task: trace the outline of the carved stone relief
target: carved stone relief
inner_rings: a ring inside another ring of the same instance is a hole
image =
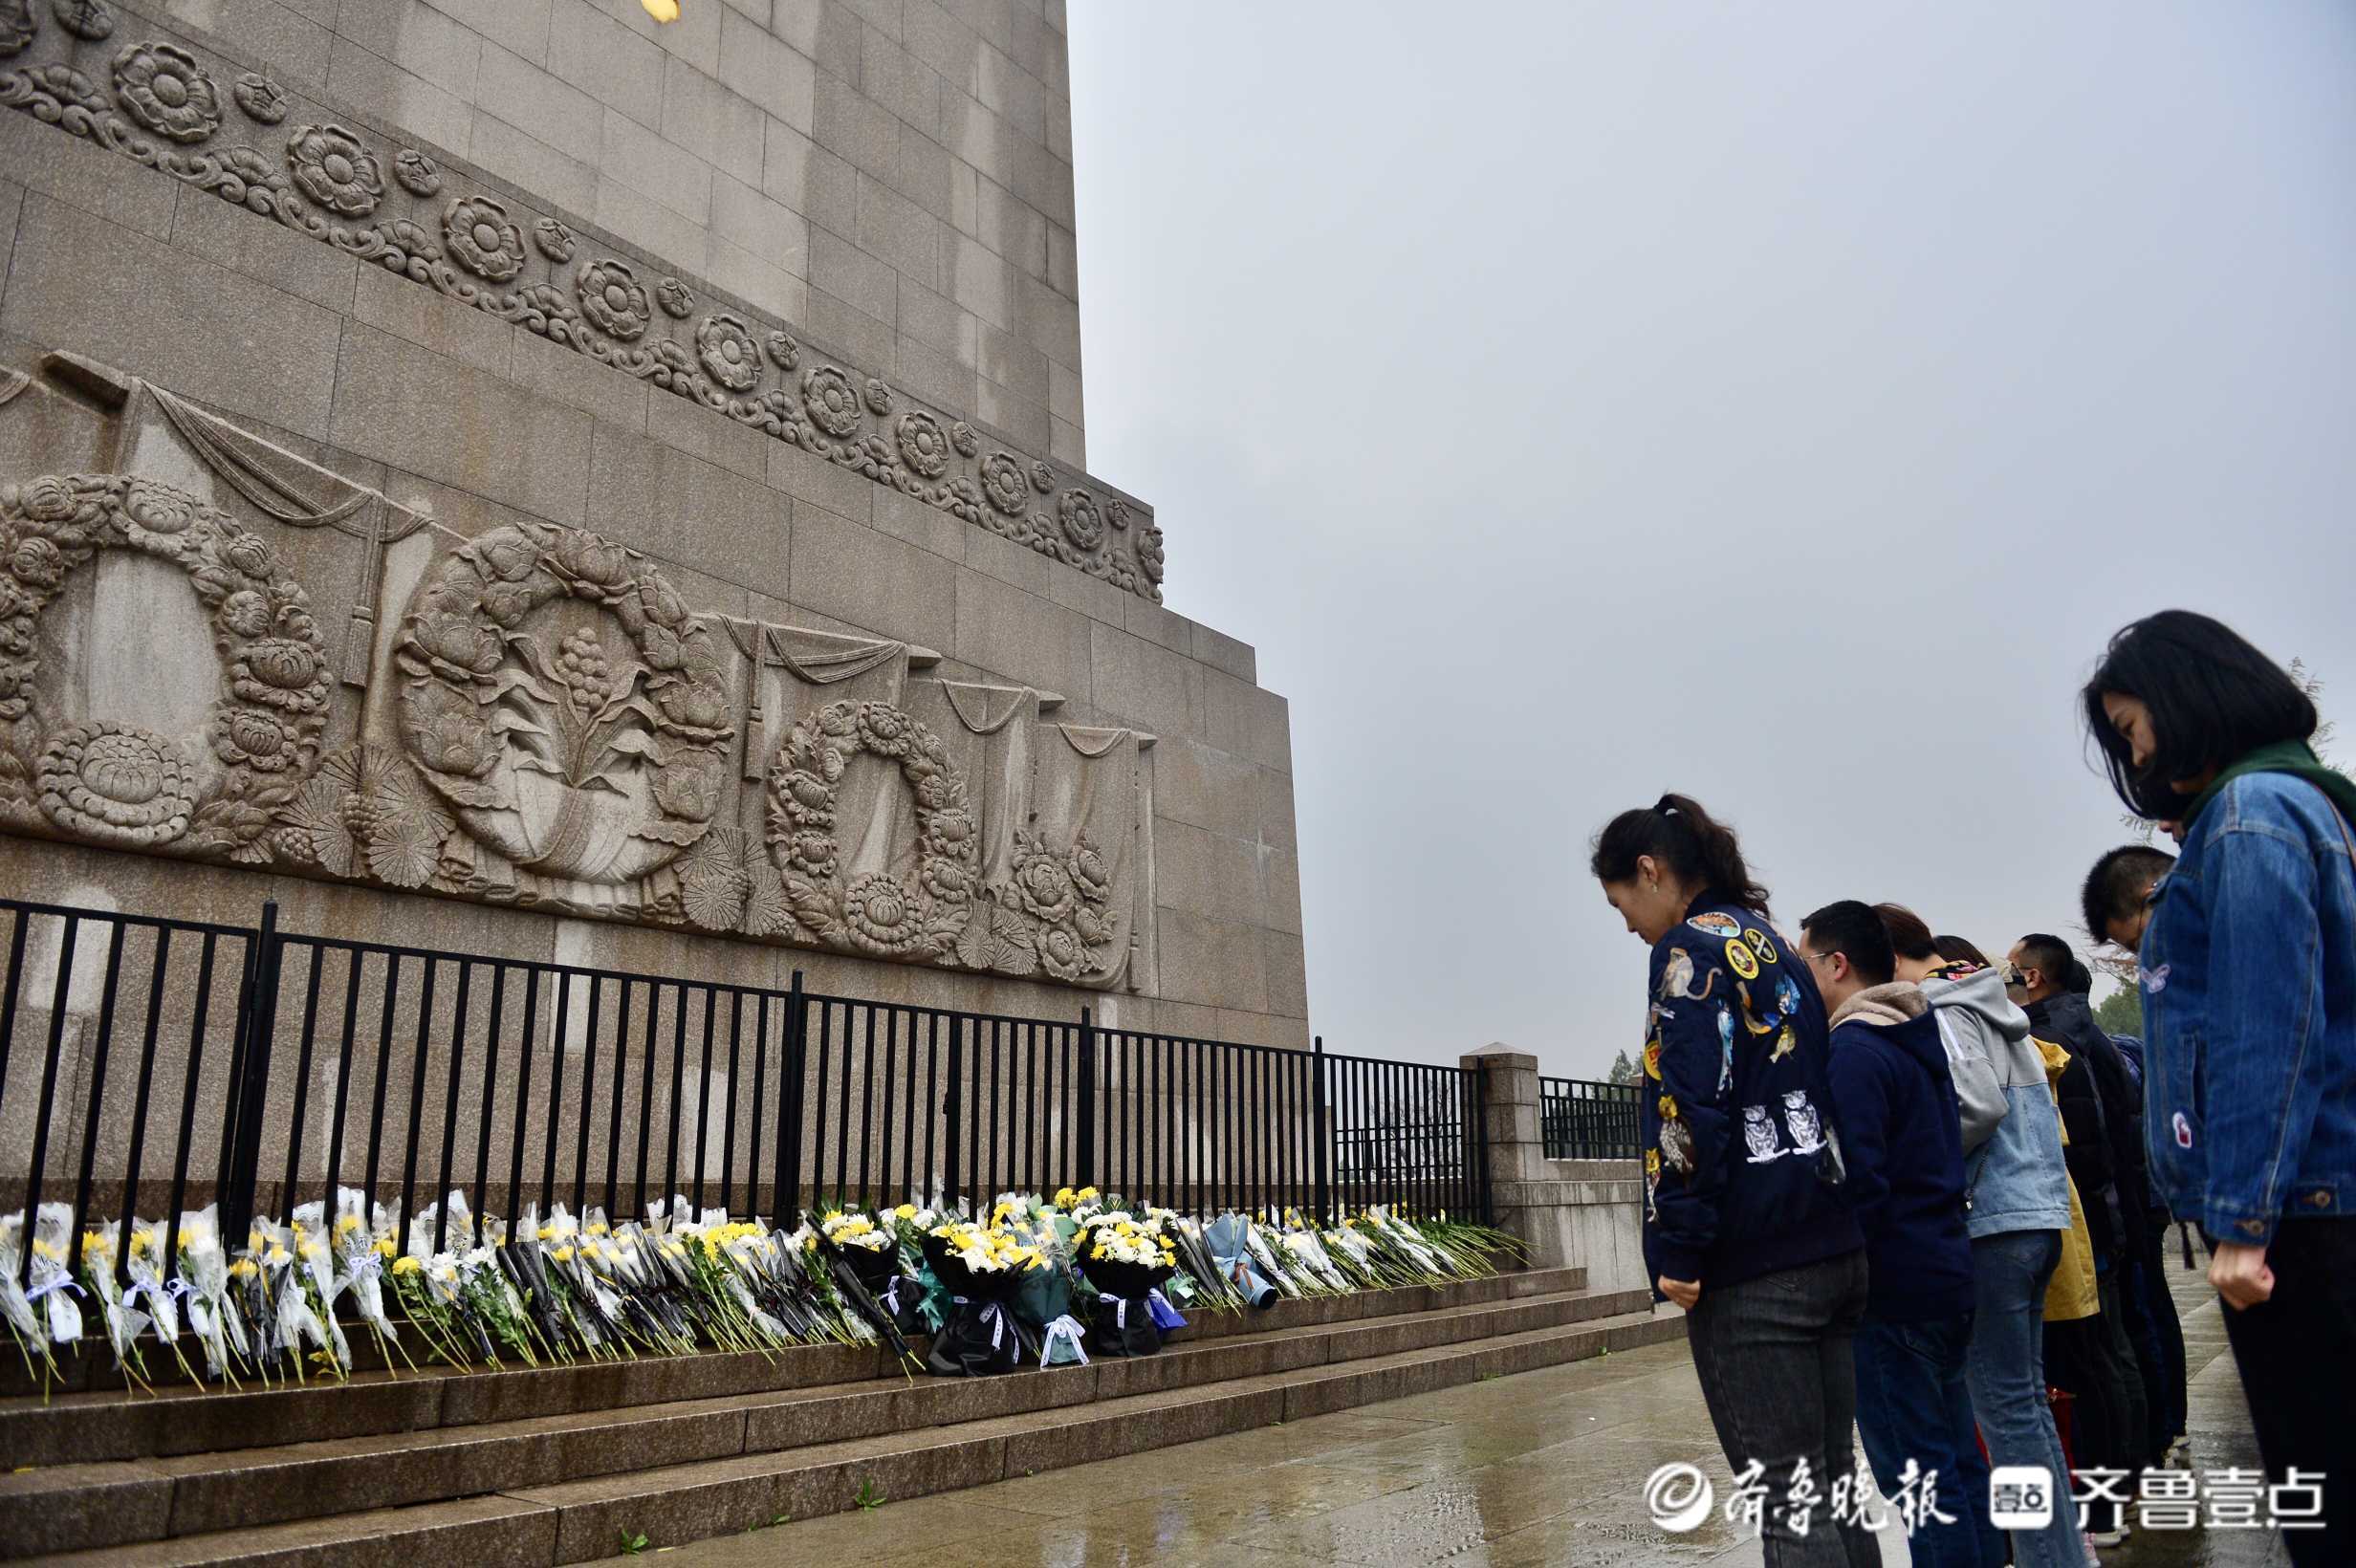
[[[810,356],[774,323],[709,308],[686,283],[610,253],[554,215],[484,191],[464,189],[464,171],[418,148],[392,144],[338,120],[331,106],[214,59],[204,49],[159,36],[115,45],[112,15],[94,0],[58,1],[59,27],[43,30],[33,0],[0,0],[0,57],[25,55],[0,76],[0,107],[12,108],[294,230],[709,408],[1133,594],[1159,602],[1166,559],[1158,527],[1130,528],[1133,504],[1096,492],[1044,462],[986,445],[969,424],[918,406],[880,379]]]
[[[596,533],[531,519],[464,538],[161,388],[118,379],[111,437],[95,447],[118,471],[33,477],[0,486],[0,829],[124,849],[219,860],[309,876],[819,947],[874,958],[1102,988],[1133,982],[1132,945],[1150,898],[1142,877],[1139,753],[1151,737],[1051,723],[1041,713],[1062,699],[1029,688],[913,677],[939,657],[901,642],[698,614],[654,563]],[[45,636],[44,618],[108,550],[167,563],[194,598],[220,673],[211,702],[158,729],[102,709],[129,663],[201,658],[172,635]],[[350,603],[341,626],[321,628],[314,604]]]

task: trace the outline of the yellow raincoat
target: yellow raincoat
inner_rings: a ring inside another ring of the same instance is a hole
[[[2078,1189],[2070,1180],[2068,1189],[2071,1225],[2063,1233],[2061,1258],[2048,1288],[2043,1318],[2047,1322],[2079,1320],[2098,1315],[2100,1307],[2091,1239]],[[2054,1097],[2056,1120],[2061,1120],[2057,1082],[2072,1058],[2059,1044],[2032,1037],[2046,1065],[2049,1092]],[[2066,1124],[2062,1124],[2062,1141],[2066,1145],[2069,1141]]]

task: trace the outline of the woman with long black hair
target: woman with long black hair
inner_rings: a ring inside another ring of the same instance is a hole
[[[1696,1371],[1723,1450],[1738,1474],[1756,1461],[1765,1490],[1762,1527],[1767,1568],[1858,1568],[1882,1561],[1870,1533],[1829,1508],[1836,1485],[1855,1470],[1853,1338],[1867,1302],[1864,1239],[1839,1193],[1843,1171],[1829,1087],[1827,1017],[1808,964],[1769,924],[1767,892],[1751,874],[1734,834],[1685,795],[1665,795],[1654,806],[1620,813],[1593,840],[1591,869],[1629,930],[1651,947],[1644,1065],[1645,1252],[1657,1296],[1684,1307]]]
[[[2085,721],[2119,796],[2139,816],[2176,825],[2184,854],[2155,888],[2139,957],[2147,1042],[2145,1129],[2152,1181],[2173,1212],[2200,1223],[2214,1249],[2209,1276],[2226,1304],[2225,1322],[2269,1473],[2280,1485],[2296,1468],[2310,1483],[2282,1494],[2293,1508],[2311,1503],[2320,1481],[2324,1529],[2284,1531],[2294,1562],[2348,1564],[2356,1554],[2356,1224],[2345,1223],[2356,1197],[2356,782],[2321,763],[2309,744],[2319,723],[2314,703],[2283,668],[2215,619],[2173,609],[2135,621],[2117,634],[2083,693]]]

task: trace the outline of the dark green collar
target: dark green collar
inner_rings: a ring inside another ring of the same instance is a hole
[[[2322,763],[2308,744],[2300,740],[2268,745],[2250,751],[2225,769],[2193,798],[2182,820],[2186,832],[2230,781],[2245,775],[2263,773],[2284,773],[2301,778],[2320,789],[2348,822],[2356,824],[2356,780]]]

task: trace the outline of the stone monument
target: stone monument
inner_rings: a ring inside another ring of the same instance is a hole
[[[1286,703],[1256,686],[1252,649],[1165,607],[1165,534],[1150,506],[1086,472],[1062,0],[688,0],[668,26],[623,0],[0,0],[0,886],[18,898],[247,924],[273,897],[288,926],[462,951],[773,987],[796,968],[826,992],[1109,1025],[1264,1044],[1307,1045]]]

